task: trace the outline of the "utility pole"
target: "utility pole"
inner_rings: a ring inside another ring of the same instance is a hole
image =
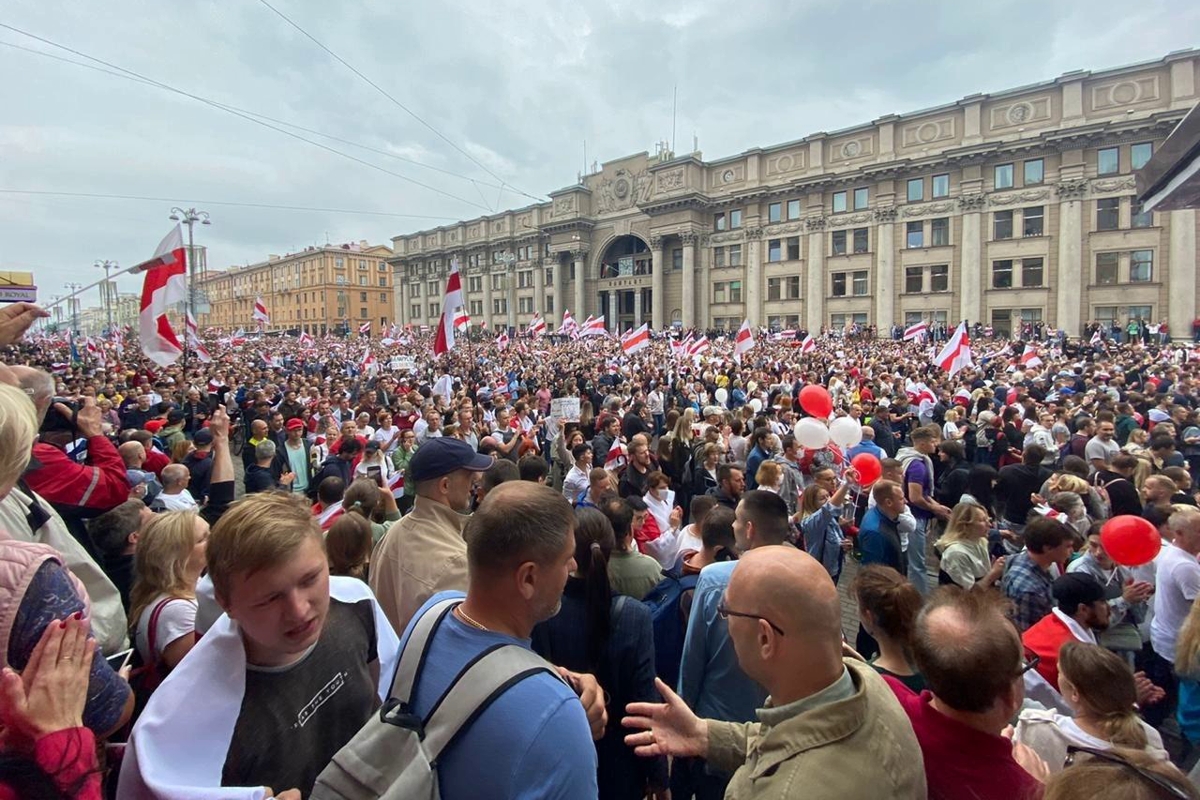
[[[208,213],[194,208],[184,209],[173,207],[169,218],[173,221],[184,223],[188,229],[187,272],[187,295],[185,306],[184,335],[182,345],[183,349],[182,354],[183,388],[186,392],[189,343],[189,322],[192,318],[193,303],[194,299],[196,262],[194,244],[193,232],[194,225],[198,222],[204,225],[210,225],[211,221]]]
[[[94,267],[103,269],[105,273],[105,281],[102,285],[101,300],[106,309],[107,333],[110,337],[113,329],[113,305],[116,301],[116,293],[110,280],[110,274],[111,270],[118,268],[119,264],[115,261],[105,260],[98,260],[94,263]]]

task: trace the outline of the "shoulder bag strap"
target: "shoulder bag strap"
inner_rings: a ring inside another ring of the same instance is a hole
[[[159,667],[162,657],[157,651],[157,639],[156,628],[162,612],[169,603],[178,598],[166,597],[154,607],[149,620],[147,632],[147,642],[150,658],[145,666],[149,681],[152,686],[156,686],[161,680],[161,673]]]
[[[463,669],[432,709],[424,724],[424,747],[431,764],[435,764],[443,751],[453,742],[460,732],[478,717],[487,707],[512,686],[530,676],[544,671],[561,681],[561,677],[551,665],[532,651],[518,645],[501,644],[486,650]]]
[[[444,618],[462,600],[456,599],[447,599],[428,608],[417,620],[402,652],[389,692],[391,698],[401,700],[406,705],[410,701],[416,678],[424,662],[433,633]]]

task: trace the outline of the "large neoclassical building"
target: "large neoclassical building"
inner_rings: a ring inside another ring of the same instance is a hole
[[[1045,82],[998,93],[972,95],[947,104],[706,162],[699,154],[643,153],[608,162],[573,185],[550,193],[551,201],[393,238],[397,320],[414,324],[435,324],[451,259],[459,261],[468,312],[477,325],[523,327],[537,310],[553,325],[567,307],[577,319],[603,314],[610,329],[640,325],[733,328],[746,318],[756,325],[814,330],[853,322],[885,328],[921,320],[982,322],[1004,332],[1021,320],[1041,321],[1077,336],[1086,321],[1167,320],[1175,333],[1189,332],[1197,310],[1197,212],[1144,212],[1136,201],[1133,174],[1200,97],[1200,51],[1192,49],[1146,63],[1094,72],[1076,71]]]

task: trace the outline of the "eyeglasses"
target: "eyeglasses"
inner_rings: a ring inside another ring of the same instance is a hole
[[[1106,762],[1125,767],[1133,771],[1141,778],[1153,784],[1171,797],[1183,800],[1188,800],[1191,796],[1181,788],[1160,775],[1132,763],[1113,752],[1091,748],[1069,745],[1067,749],[1067,755],[1064,761],[1064,767],[1070,767],[1076,763],[1076,754],[1083,753]]]
[[[739,617],[764,621],[776,632],[781,636],[785,635],[784,631],[764,616],[753,614],[734,611],[729,609],[722,600],[718,605],[717,610],[720,617],[726,620],[730,617]]]

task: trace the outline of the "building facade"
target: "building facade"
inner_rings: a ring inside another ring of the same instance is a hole
[[[517,327],[541,311],[553,326],[567,307],[577,319],[603,314],[611,330],[641,325],[732,329],[747,317],[754,325],[815,330],[855,323],[887,327],[921,321],[981,321],[1003,333],[1023,320],[1044,322],[1078,336],[1087,321],[1166,320],[1174,332],[1189,331],[1197,310],[1197,212],[1143,213],[1135,200],[1134,173],[1200,97],[1200,51],[1185,50],[1152,62],[1095,72],[1076,71],[1047,82],[992,94],[975,94],[949,104],[711,161],[700,156],[644,153],[606,163],[545,203],[393,238],[397,320],[409,324],[436,324],[450,261],[457,258],[472,322]]]
[[[387,246],[361,243],[307,248],[303,251],[283,256],[269,256],[265,262],[218,271],[210,269],[200,284],[210,306],[210,313],[197,315],[198,325],[232,331],[242,327],[250,331],[258,326],[252,316],[256,298],[261,297],[269,312],[271,322],[265,329],[304,331],[316,336],[332,332],[356,330],[365,322],[372,322],[372,333],[378,334],[394,321],[393,277],[386,261],[393,253]]]

